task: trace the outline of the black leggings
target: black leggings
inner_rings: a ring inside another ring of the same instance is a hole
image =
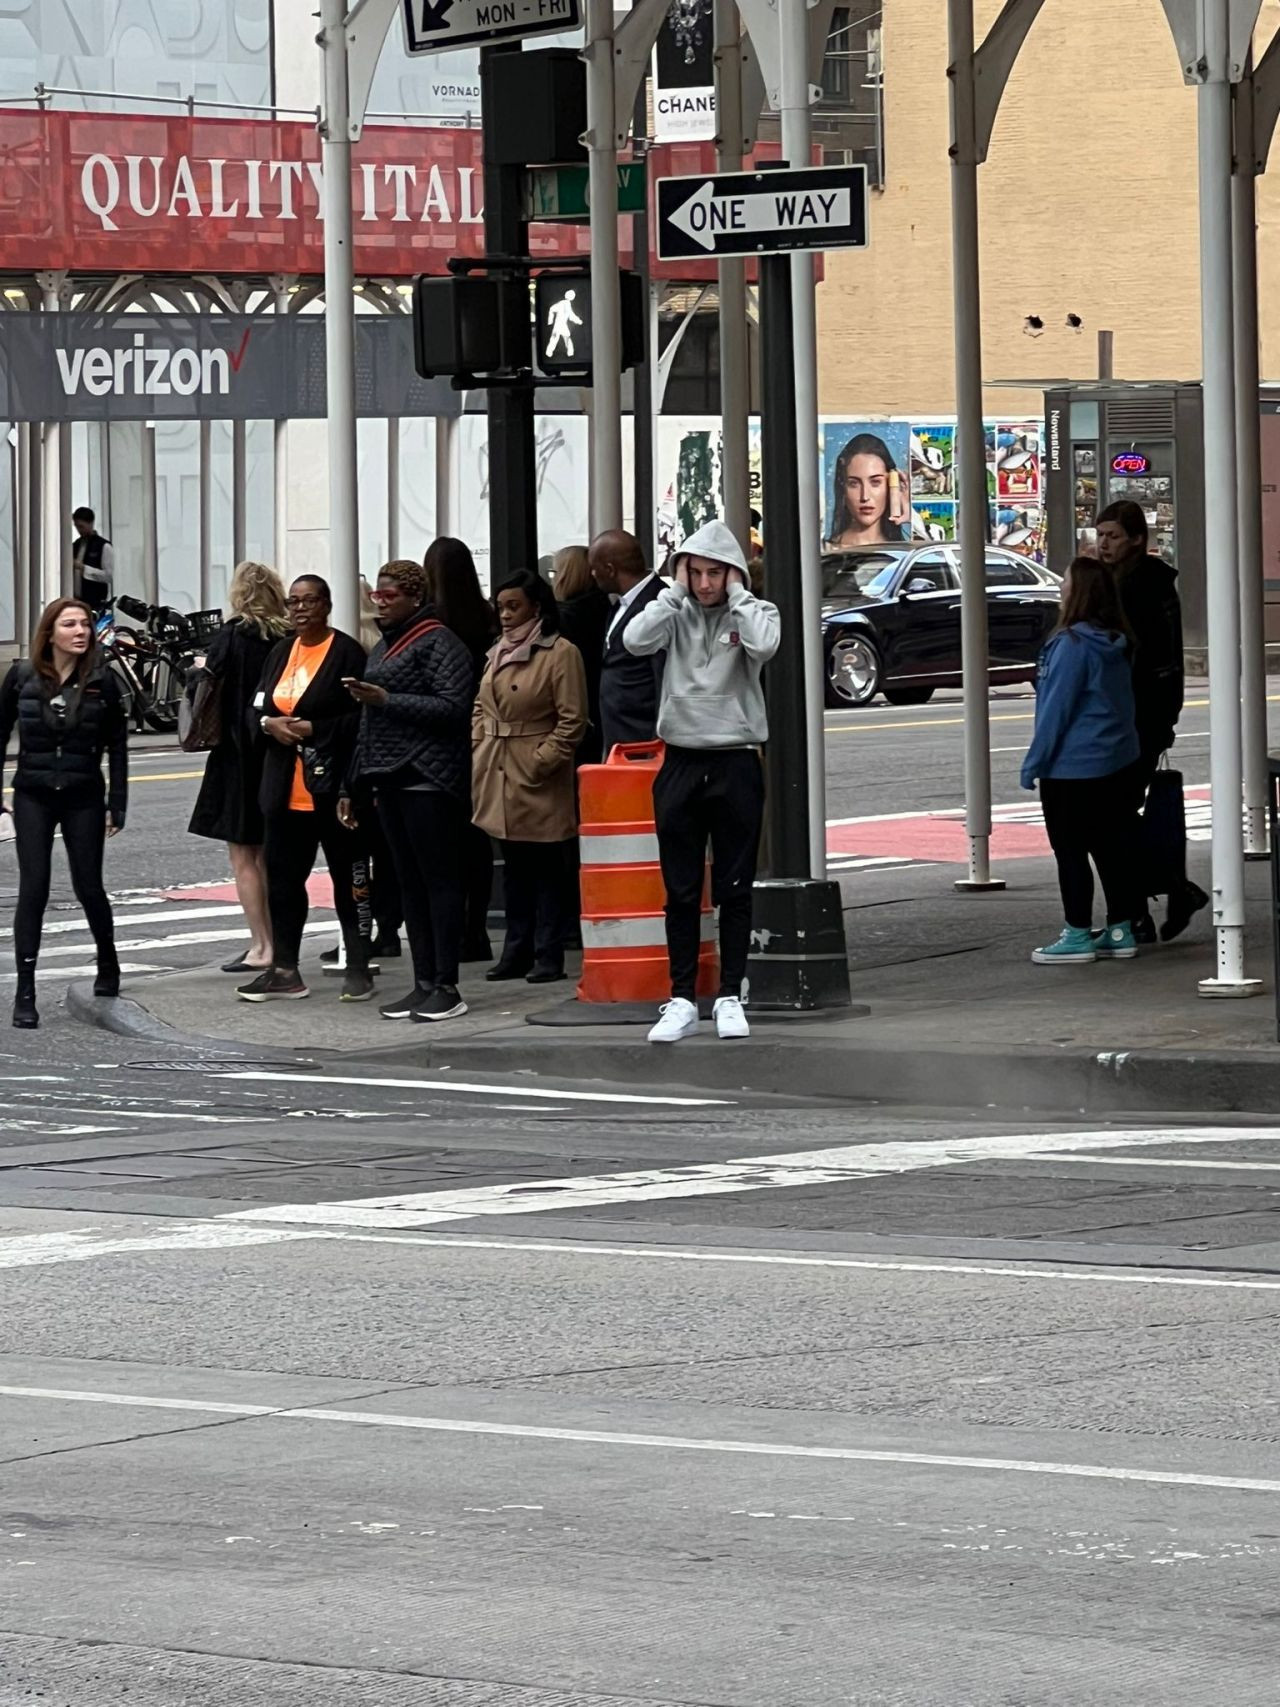
[[[19,871],[19,895],[14,921],[14,946],[19,969],[36,965],[51,884],[52,849],[55,830],[61,828],[73,889],[83,909],[101,958],[114,957],[114,922],[103,880],[104,849],[106,825],[105,790],[101,787],[69,794],[15,790],[12,804]]]
[[[1103,777],[1086,779],[1040,779],[1040,797],[1046,829],[1056,858],[1065,922],[1075,928],[1091,928],[1094,886],[1090,858],[1096,866],[1106,899],[1108,924],[1128,923],[1140,917],[1144,911],[1137,815],[1144,784],[1138,764]]]
[[[467,810],[460,799],[440,791],[395,788],[378,790],[378,813],[398,874],[416,986],[426,990],[457,986],[464,919],[463,856],[468,831]]]
[[[332,881],[335,908],[341,925],[348,968],[356,971],[367,966],[372,930],[369,860],[365,833],[343,828],[337,818],[335,801],[318,796],[313,811],[287,810],[266,815],[265,858],[275,966],[290,970],[297,969],[309,903],[307,881],[313,871],[319,849],[323,849]]]

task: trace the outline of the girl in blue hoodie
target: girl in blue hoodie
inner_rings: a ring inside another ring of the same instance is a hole
[[[1091,558],[1077,557],[1064,578],[1060,622],[1040,656],[1035,733],[1022,767],[1022,786],[1030,790],[1039,783],[1044,820],[1057,865],[1066,925],[1056,942],[1035,950],[1031,958],[1038,964],[1079,963],[1101,959],[1132,959],[1137,952],[1131,921],[1141,913],[1141,880],[1138,857],[1139,754],[1128,637],[1113,575],[1107,566]],[[1093,859],[1107,904],[1107,929],[1095,934],[1092,930]]]

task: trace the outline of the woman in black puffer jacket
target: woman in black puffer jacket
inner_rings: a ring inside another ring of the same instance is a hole
[[[118,996],[120,971],[114,943],[113,919],[103,880],[105,837],[123,830],[127,803],[127,723],[117,679],[98,658],[92,612],[83,602],[63,597],[47,607],[35,631],[29,659],[14,663],[0,688],[0,771],[15,727],[20,737],[12,806],[19,868],[19,894],[14,923],[17,981],[13,1025],[32,1030],[40,1023],[35,998],[35,973],[51,880],[54,832],[61,829],[73,886],[98,948],[95,996]],[[101,763],[105,752],[109,757],[110,786],[104,788]]]
[[[402,999],[384,1004],[383,1016],[440,1022],[467,1012],[458,985],[464,914],[464,855],[470,818],[470,724],[474,693],[474,670],[468,649],[426,602],[426,574],[421,565],[398,559],[380,569],[374,597],[381,611],[382,638],[368,660],[363,681],[348,684],[352,696],[363,708],[355,757],[339,812],[342,822],[358,822],[361,796],[375,795],[378,815],[397,869],[414,967],[415,988]]]

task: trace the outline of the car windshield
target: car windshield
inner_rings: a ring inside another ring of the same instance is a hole
[[[850,597],[883,596],[889,592],[902,560],[901,554],[869,551],[857,553],[845,553],[825,559],[823,563],[823,595],[825,601],[831,602]]]

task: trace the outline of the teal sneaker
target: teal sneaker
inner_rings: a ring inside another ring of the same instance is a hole
[[[1132,959],[1137,957],[1138,946],[1130,923],[1108,926],[1105,930],[1092,934],[1097,959]]]
[[[1059,937],[1054,943],[1035,949],[1031,957],[1034,963],[1044,965],[1082,963],[1093,963],[1098,957],[1099,951],[1093,933],[1089,929],[1066,926]]]

